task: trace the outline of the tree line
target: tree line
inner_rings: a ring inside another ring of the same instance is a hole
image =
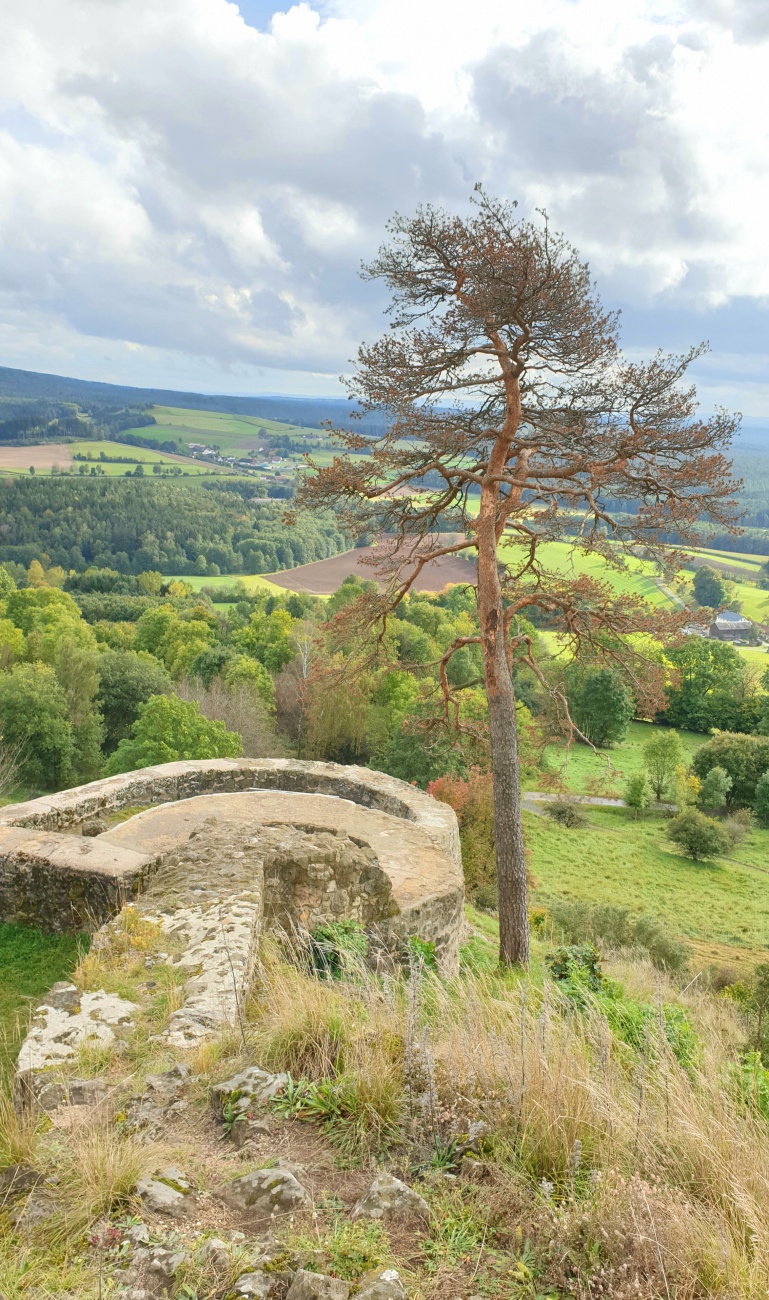
[[[37,478],[9,478],[0,482],[0,562],[13,562],[26,568],[32,560],[81,573],[90,566],[115,568],[118,572],[138,574],[149,569],[182,574],[265,573],[337,555],[348,543],[330,511],[319,517],[303,517],[294,528],[283,524],[279,506],[255,498],[260,489],[255,483],[244,483],[236,489],[212,481],[198,486],[145,478]]]

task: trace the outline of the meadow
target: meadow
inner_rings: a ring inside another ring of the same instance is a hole
[[[216,443],[224,455],[259,449],[261,429],[272,435],[286,435],[304,440],[324,440],[322,430],[303,427],[267,419],[210,411],[156,406],[151,409],[158,425],[131,431],[154,439],[176,438],[188,443]]]
[[[595,751],[583,743],[575,743],[570,747],[551,745],[544,751],[549,771],[556,773],[565,790],[579,794],[592,794],[608,797],[621,797],[623,785],[627,778],[642,771],[644,767],[643,744],[659,732],[659,727],[647,722],[633,722],[629,725],[626,741],[611,748]],[[708,738],[696,733],[681,731],[679,735],[688,760]],[[533,790],[537,783],[534,779],[527,786]]]
[[[727,954],[738,961],[769,949],[769,836],[769,831],[755,829],[730,857],[700,864],[678,854],[665,836],[665,819],[657,816],[634,819],[624,808],[585,808],[586,826],[567,830],[545,816],[526,813],[526,840],[531,856],[531,870],[535,880],[534,903],[545,903],[552,897],[615,905],[654,916],[673,932],[698,943],[699,953],[721,959]]]

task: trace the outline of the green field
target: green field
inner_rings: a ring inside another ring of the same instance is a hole
[[[70,444],[73,457],[83,455],[91,459],[84,461],[76,461],[74,467],[76,473],[82,463],[90,469],[92,463],[99,465],[106,475],[117,476],[125,475],[126,470],[134,470],[137,461],[151,470],[152,464],[161,464],[165,466],[181,466],[183,474],[200,476],[217,472],[211,467],[201,466],[199,463],[185,457],[172,455],[147,448],[130,446],[112,441],[81,441]],[[111,459],[108,461],[100,461],[100,453]],[[121,450],[126,458],[119,463],[113,463],[121,457]]]
[[[212,411],[190,410],[179,408],[154,406],[151,411],[157,421],[157,426],[130,431],[145,437],[157,438],[161,441],[167,438],[175,438],[187,442],[217,443],[224,455],[258,450],[260,444],[260,430],[264,429],[268,434],[287,435],[305,439],[325,440],[322,430],[302,427],[261,418],[242,416]]]
[[[550,770],[558,775],[565,788],[572,793],[587,794],[592,793],[621,797],[624,780],[644,769],[643,744],[661,730],[652,723],[634,722],[629,725],[626,741],[612,748],[595,751],[583,743],[574,743],[568,751],[565,746],[550,745],[545,752]],[[679,735],[687,757],[708,740],[708,736],[682,731]],[[536,789],[536,782],[529,782],[528,789]]]
[[[618,592],[637,594],[653,606],[670,609],[674,602],[657,586],[655,566],[648,561],[628,557],[622,569],[617,569],[607,563],[603,557],[593,554],[585,554],[567,542],[550,542],[540,546],[538,554],[544,565],[569,576],[579,577],[584,575],[607,582]],[[517,548],[508,546],[504,548],[510,557]]]
[[[43,996],[54,982],[67,977],[75,966],[82,941],[71,935],[44,935],[37,931],[22,926],[0,924],[0,1083],[9,1061],[13,1060],[25,1031],[30,1005]]]
[[[769,949],[769,830],[754,830],[729,860],[698,864],[677,854],[665,836],[665,820],[656,817],[633,820],[625,809],[591,808],[585,812],[590,824],[583,828],[565,830],[548,818],[526,813],[526,841],[531,854],[531,867],[536,883],[534,901],[543,902],[552,897],[613,904],[655,916],[674,932],[704,944],[725,945],[752,950]]]

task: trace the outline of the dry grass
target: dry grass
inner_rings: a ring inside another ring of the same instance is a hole
[[[584,1296],[758,1297],[769,1292],[769,1125],[742,1082],[737,1053],[745,1032],[735,1007],[694,985],[683,991],[647,963],[615,962],[611,968],[631,996],[654,1007],[678,1004],[690,1018],[700,1041],[695,1063],[678,1064],[665,1036],[662,1018],[651,1017],[642,1049],[635,1050],[616,1038],[596,1004],[570,1008],[552,985],[475,973],[447,987],[428,975],[417,981],[392,981],[388,989],[363,970],[348,984],[330,984],[273,960],[264,971],[259,1022],[254,1026],[256,1058],[305,1078],[336,1080],[337,1095],[354,1085],[361,1104],[354,1109],[359,1126],[400,1128],[401,1141],[390,1152],[407,1151],[408,1115],[419,1114],[410,1134],[424,1158],[483,1126],[492,1163],[488,1186],[473,1192],[481,1198],[489,1240],[526,1255],[514,1236],[525,1230],[531,1240],[532,1262],[520,1266],[539,1282]],[[456,1294],[459,1243],[475,1240],[464,1211],[446,1212],[431,1248],[435,1275],[429,1293],[442,1295],[441,1277]]]

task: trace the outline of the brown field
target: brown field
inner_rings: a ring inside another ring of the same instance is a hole
[[[333,593],[351,573],[362,579],[375,579],[377,575],[363,560],[375,553],[373,547],[361,547],[329,558],[283,571],[262,576],[276,585],[295,591],[303,591],[317,595],[327,595]],[[435,592],[450,584],[475,582],[476,566],[456,556],[447,556],[426,564],[414,584],[413,590],[420,592]]]
[[[50,444],[9,447],[0,447],[0,472],[4,469],[28,469],[31,465],[36,469],[49,470],[55,466],[65,470],[73,465],[70,445],[50,443]]]

